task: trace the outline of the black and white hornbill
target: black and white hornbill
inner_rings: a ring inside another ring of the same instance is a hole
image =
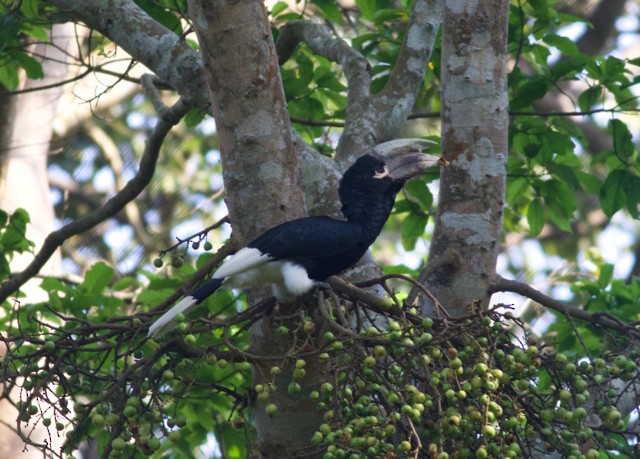
[[[441,161],[438,157],[418,152],[432,142],[408,139],[387,142],[376,147],[372,152],[361,157],[344,173],[339,186],[339,194],[345,221],[325,216],[316,216],[289,221],[270,229],[223,262],[210,279],[179,302],[151,325],[148,335],[156,338],[162,336],[174,327],[176,316],[181,313],[185,314],[221,287],[240,288],[271,284],[277,300],[286,303],[310,291],[315,284],[343,271],[357,263],[378,236],[392,209],[396,195],[402,188],[406,181]]]

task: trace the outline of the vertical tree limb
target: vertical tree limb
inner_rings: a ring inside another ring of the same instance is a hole
[[[397,135],[398,127],[406,121],[414,105],[421,84],[424,78],[426,66],[433,51],[442,16],[444,1],[440,0],[417,0],[414,5],[413,11],[404,36],[404,41],[395,65],[383,90],[377,97],[382,109],[386,116],[381,117],[378,130],[380,131],[380,140],[385,141],[393,139]]]
[[[201,51],[207,73],[207,83],[211,97],[212,108],[219,134],[226,201],[236,237],[242,242],[255,237],[267,229],[292,218],[304,215],[304,201],[298,164],[299,159],[294,146],[275,48],[266,11],[259,2],[247,4],[200,0],[189,2],[189,9],[201,46]]]
[[[345,164],[350,164],[367,149],[385,141],[391,140],[398,136],[401,128],[407,119],[412,109],[434,46],[441,17],[444,0],[417,0],[414,5],[396,65],[387,83],[381,92],[375,95],[355,101],[348,106],[345,128],[339,142],[336,154],[338,160]]]
[[[452,316],[464,315],[469,305],[478,301],[486,306],[490,297],[489,286],[494,273],[499,251],[506,184],[506,165],[508,150],[507,47],[507,30],[509,3],[505,0],[470,1],[446,0],[443,20],[442,67],[442,137],[443,157],[451,163],[441,171],[439,202],[435,230],[428,260],[427,270],[420,278],[420,283],[427,285]],[[424,299],[424,312],[428,315],[435,313],[432,302]],[[463,258],[444,263],[438,261],[450,258],[452,254]],[[439,265],[437,269],[428,269],[434,263]]]
[[[299,153],[294,141],[279,70],[278,59],[266,11],[261,2],[229,2],[222,0],[190,0],[188,4],[191,18],[200,42],[213,114],[216,119],[225,187],[225,196],[234,236],[242,244],[275,225],[305,215],[303,183],[299,168]],[[279,405],[278,416],[272,418],[265,411],[264,403],[256,400],[254,413],[257,436],[257,447],[263,457],[300,457],[299,451],[308,446],[308,440],[317,424],[317,413],[311,403],[301,404],[286,392],[287,383],[276,381],[277,390],[269,400]],[[251,326],[251,349],[255,354],[272,353],[281,345],[284,352],[291,344],[278,338],[273,320],[265,319]],[[254,385],[270,381],[270,361],[258,361],[253,365]],[[250,302],[254,302],[266,293],[249,292]],[[290,371],[284,371],[280,378],[290,377]]]

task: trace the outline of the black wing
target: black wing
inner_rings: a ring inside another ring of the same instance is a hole
[[[325,216],[304,218],[284,223],[269,230],[249,244],[248,247],[256,248],[263,253],[268,254],[278,260],[290,260],[301,261],[311,259],[335,257],[352,250],[360,244],[362,239],[362,231],[359,225],[345,221],[338,220]]]

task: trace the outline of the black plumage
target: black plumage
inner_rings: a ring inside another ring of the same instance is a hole
[[[210,295],[223,285],[238,288],[244,288],[258,285],[271,284],[279,301],[286,302],[309,291],[315,283],[341,272],[357,263],[378,236],[392,209],[396,196],[407,180],[439,162],[437,157],[420,153],[403,152],[383,157],[371,154],[360,157],[345,173],[340,183],[339,193],[345,221],[325,216],[310,217],[289,221],[270,229],[225,261],[207,282],[183,299],[154,323],[149,330],[149,335],[157,337],[172,329],[176,314],[185,313]]]

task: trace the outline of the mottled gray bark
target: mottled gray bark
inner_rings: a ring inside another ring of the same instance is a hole
[[[271,33],[266,10],[260,2],[228,2],[217,0],[194,0],[189,2],[189,10],[201,47],[213,113],[217,126],[225,186],[225,200],[227,204],[235,238],[242,244],[275,225],[305,214],[304,190],[299,168],[299,158],[293,138],[280,75],[277,55]],[[278,403],[279,413],[273,417],[266,414],[263,403],[256,400],[254,414],[258,439],[257,448],[261,457],[297,457],[296,453],[308,445],[308,439],[318,424],[317,414],[311,404],[303,404],[286,393],[286,384],[283,380],[270,401]],[[275,331],[278,325],[265,320],[252,327],[251,334],[252,352],[262,355],[285,353],[289,345],[287,341],[279,343]],[[270,381],[269,369],[273,362],[267,360],[254,364],[254,385]],[[255,292],[249,296],[255,301],[261,297]]]
[[[442,141],[443,155],[451,164],[442,168],[436,225],[427,266],[420,279],[432,292],[449,313],[454,316],[464,315],[469,305],[477,301],[486,306],[490,297],[489,286],[494,274],[500,243],[506,179],[506,165],[508,150],[507,39],[508,0],[473,1],[447,0],[444,13],[442,40]],[[424,299],[424,313],[430,316],[437,313],[433,302]]]
[[[204,108],[208,106],[208,101],[202,63],[199,53],[188,44],[185,40],[154,20],[131,0],[51,0],[50,4],[69,14],[73,18],[84,23],[90,28],[100,32],[126,51],[136,60],[144,64],[166,83],[174,88],[193,106]]]

